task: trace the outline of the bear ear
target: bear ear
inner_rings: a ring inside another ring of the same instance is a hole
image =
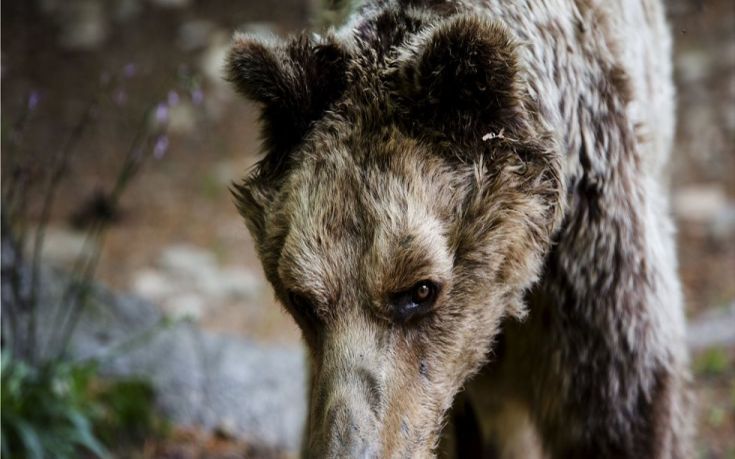
[[[451,18],[435,27],[421,33],[400,52],[398,59],[399,97],[404,99],[404,105],[413,120],[445,133],[477,133],[475,129],[510,128],[504,124],[513,120],[520,104],[518,95],[517,70],[515,47],[508,32],[500,25],[478,17],[460,15]]]
[[[261,38],[236,33],[232,43],[227,62],[227,78],[243,96],[262,104],[263,135],[267,154],[264,162],[280,165],[289,152],[301,141],[314,121],[320,118],[333,102],[340,96],[346,85],[346,70],[348,59],[346,51],[332,39],[312,38],[300,36],[287,40]]]

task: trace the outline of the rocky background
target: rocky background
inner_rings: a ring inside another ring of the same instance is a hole
[[[311,7],[308,1],[282,0],[275,2],[208,0],[9,0],[2,3],[2,131],[29,113],[23,145],[1,159],[4,181],[14,161],[30,161],[43,171],[93,97],[100,101],[68,167],[49,225],[43,257],[48,266],[68,269],[82,247],[85,222],[95,213],[110,211],[113,224],[103,243],[97,278],[119,296],[100,286],[94,297],[107,307],[86,315],[74,348],[81,355],[114,347],[121,339],[141,333],[141,345],[109,358],[109,375],[140,373],[152,378],[160,405],[179,425],[170,442],[142,449],[142,457],[261,457],[295,453],[304,409],[302,387],[304,368],[298,330],[276,304],[261,272],[249,235],[232,205],[227,187],[257,161],[256,109],[236,97],[222,79],[222,61],[232,30],[285,34],[307,28]],[[730,0],[669,0],[668,9],[674,37],[679,122],[671,170],[672,208],[677,221],[680,270],[686,293],[697,398],[698,452],[704,458],[735,458],[735,4]],[[153,104],[154,112],[142,122],[167,121],[168,133],[142,154],[152,155],[115,209],[106,209],[100,192],[110,187],[144,110]],[[31,216],[40,213],[40,199],[28,196]],[[46,293],[53,296],[56,274],[49,274]]]

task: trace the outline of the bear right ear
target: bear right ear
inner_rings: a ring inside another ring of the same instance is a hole
[[[398,59],[398,93],[411,120],[422,127],[428,127],[440,133],[455,135],[477,135],[478,139],[485,133],[502,128],[510,129],[520,104],[516,52],[516,47],[507,31],[501,25],[473,15],[457,15],[419,34],[401,50]]]
[[[290,151],[303,139],[312,123],[317,120],[342,93],[346,85],[347,52],[332,38],[323,39],[299,36],[289,40],[269,39],[240,34],[235,34],[227,61],[227,78],[242,95],[262,105],[263,136],[266,149],[265,165],[277,168],[282,164]]]

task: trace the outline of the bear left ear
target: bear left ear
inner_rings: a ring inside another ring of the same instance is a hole
[[[504,124],[513,120],[519,104],[515,47],[508,32],[500,25],[475,16],[460,15],[451,18],[426,32],[421,33],[400,52],[398,59],[398,91],[411,118],[442,132],[466,134],[481,129],[510,127]]]
[[[320,119],[346,88],[348,53],[332,37],[324,38],[300,36],[287,40],[236,34],[231,45],[226,66],[227,78],[241,94],[261,105],[262,138],[264,142],[265,156],[251,175],[243,181],[233,185],[232,190],[236,204],[258,244],[262,244],[265,237],[265,221],[267,213],[294,148],[301,142],[313,123]]]
[[[242,95],[261,104],[262,108],[263,137],[266,148],[265,164],[280,165],[296,145],[303,139],[312,123],[321,117],[333,102],[340,96],[346,85],[347,52],[331,38],[315,38],[301,36],[288,40],[270,39],[240,34],[235,34],[227,61],[227,78]]]

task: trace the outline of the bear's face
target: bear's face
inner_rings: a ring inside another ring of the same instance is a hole
[[[236,201],[253,235],[265,272],[281,302],[302,329],[311,359],[310,411],[304,449],[312,457],[419,455],[434,451],[444,415],[465,379],[481,366],[490,350],[501,317],[523,315],[522,293],[536,279],[553,230],[558,223],[563,189],[558,155],[549,136],[534,133],[524,117],[512,59],[513,48],[499,27],[461,15],[424,30],[384,62],[371,61],[369,52],[328,39],[297,39],[284,43],[237,36],[230,59],[230,78],[245,95],[262,103],[266,156],[251,175],[235,187]]]

